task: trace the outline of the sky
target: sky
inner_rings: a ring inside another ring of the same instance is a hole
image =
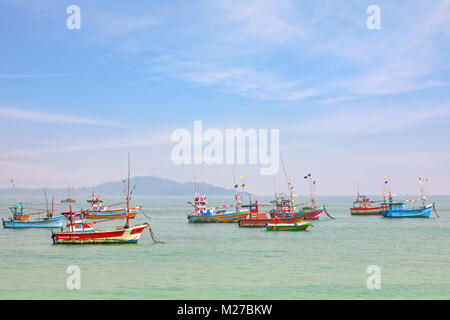
[[[42,187],[89,186],[104,182],[121,180],[127,173],[127,153],[131,153],[133,175],[153,175],[182,182],[197,180],[228,188],[234,185],[232,170],[238,175],[245,172],[247,190],[257,194],[273,194],[274,178],[260,173],[260,164],[215,164],[175,165],[170,156],[176,143],[170,140],[175,129],[193,130],[195,121],[202,121],[204,129],[279,129],[279,148],[289,177],[298,195],[305,196],[309,189],[303,178],[308,172],[315,178],[317,194],[356,194],[358,184],[361,193],[380,194],[384,175],[390,178],[393,192],[400,194],[415,194],[419,193],[418,177],[429,178],[429,194],[450,194],[450,1],[287,1],[119,1],[0,0],[0,187],[8,188],[12,178],[17,187]],[[69,29],[66,23],[71,14],[65,11],[71,4],[80,7],[80,29]],[[369,5],[380,7],[380,29],[368,29]],[[281,168],[274,180],[279,191],[288,188]]]

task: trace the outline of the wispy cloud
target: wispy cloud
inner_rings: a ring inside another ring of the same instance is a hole
[[[13,108],[0,108],[0,119],[10,119],[20,121],[35,122],[42,123],[65,124],[75,124],[118,127],[123,125],[116,122],[99,119],[91,117],[83,117],[66,114],[51,113],[43,111],[38,111],[28,110]]]
[[[200,86],[216,87],[220,90],[242,96],[263,100],[295,101],[319,95],[320,93],[317,89],[306,87],[302,81],[287,79],[272,72],[256,70],[250,67],[240,67],[226,66],[220,63],[191,60],[187,61],[170,56],[166,56],[159,60],[154,69],[160,74],[165,74],[169,77],[180,79],[189,83]]]
[[[104,138],[100,140],[98,138],[94,141],[90,139],[86,141],[77,141],[72,140],[70,144],[64,143],[56,143],[52,142],[52,146],[49,147],[48,144],[36,146],[32,148],[14,149],[6,151],[0,154],[0,159],[7,159],[29,157],[34,157],[42,155],[60,153],[76,153],[86,151],[90,151],[113,150],[134,147],[148,147],[167,144],[171,143],[169,134],[159,134],[155,135],[141,134],[137,137],[116,138],[112,139]]]
[[[425,125],[426,121],[437,120],[450,117],[450,103],[447,104],[437,105],[430,107],[417,107],[413,108],[402,106],[397,106],[390,108],[366,108],[348,109],[342,110],[305,121],[297,125],[294,130],[303,132],[307,132],[311,135],[317,128],[321,128],[320,134],[331,135],[355,135],[360,136],[401,131],[414,126],[421,125]]]
[[[295,8],[291,1],[262,1],[258,0],[242,1],[234,1],[224,0],[219,2],[218,5],[225,12],[225,19],[227,19],[231,27],[236,28],[238,32],[233,32],[233,37],[249,38],[265,40],[275,43],[297,40],[305,35],[305,30],[300,24],[299,13]]]
[[[366,95],[389,95],[409,92],[437,86],[450,85],[434,75],[442,70],[450,68],[449,61],[446,53],[450,44],[450,2],[445,0],[428,3],[425,10],[418,16],[402,22],[398,29],[402,28],[403,32],[384,33],[382,38],[375,37],[374,33],[383,31],[374,31],[365,38],[355,39],[354,43],[350,43],[347,36],[345,46],[338,40],[327,45],[329,50],[350,58],[361,72],[355,76],[344,78],[338,82],[337,87],[348,90],[352,93]],[[388,8],[382,11],[386,16],[390,13],[400,19],[399,12],[390,12]]]
[[[212,67],[204,65],[199,65],[194,69],[179,72],[179,76],[184,79],[197,84],[209,86],[218,86],[237,94],[265,100],[280,100],[289,101],[298,100],[318,95],[318,91],[311,88],[305,88],[300,81],[294,80],[284,80],[271,73],[253,70],[248,68],[237,68],[221,69],[218,67]]]
[[[33,79],[48,78],[52,78],[67,77],[74,76],[71,74],[0,74],[0,79],[5,79],[9,80],[16,79]]]

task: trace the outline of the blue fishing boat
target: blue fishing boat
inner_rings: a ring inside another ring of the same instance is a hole
[[[250,213],[250,209],[242,209],[242,199],[245,187],[245,183],[240,183],[236,184],[236,180],[233,171],[234,182],[235,200],[234,204],[218,206],[213,208],[208,208],[207,205],[206,195],[200,195],[198,189],[198,185],[195,181],[195,175],[194,178],[194,184],[195,188],[194,200],[187,202],[194,207],[194,212],[187,215],[188,223],[230,223],[239,222],[240,218],[244,217]],[[247,173],[239,177],[242,179]]]
[[[426,194],[428,179],[419,178],[419,184],[421,188],[421,192],[422,196],[418,199],[398,201],[393,199],[389,183],[389,201],[385,201],[381,204],[385,207],[381,212],[383,217],[392,218],[428,218],[430,215],[432,210],[434,211],[437,217],[439,217],[435,207],[435,203],[430,204],[426,205]],[[414,207],[407,207],[407,203],[411,203],[414,202],[422,202],[422,205]],[[384,185],[388,184],[388,181],[386,180]],[[384,195],[385,193],[385,187],[384,189]]]
[[[407,208],[406,201],[394,202],[393,201],[386,204],[386,209],[381,212],[384,217],[391,218],[428,218],[432,210],[435,210],[435,204],[424,205],[419,207],[415,207]]]
[[[53,217],[53,214],[47,211],[47,216],[42,218],[37,218],[33,220],[28,219],[30,214],[25,214],[23,204],[19,203],[9,208],[12,212],[13,216],[6,220],[2,218],[3,227],[6,228],[59,228],[63,225],[65,221],[65,217],[61,216]]]

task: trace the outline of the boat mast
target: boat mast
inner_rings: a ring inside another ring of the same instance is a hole
[[[384,176],[383,179],[383,189],[382,187],[383,195],[383,202],[386,203],[386,184],[388,183],[386,179],[386,176]]]
[[[284,164],[283,160],[281,156],[280,154],[280,156],[281,162],[283,167],[284,173],[286,180],[288,188],[290,198],[291,208],[289,209],[292,209],[294,213],[295,211],[294,205],[293,192],[293,187],[291,187],[291,183],[288,178]]]
[[[389,177],[389,201],[392,202],[393,198],[392,199],[391,186],[391,181]]]
[[[314,190],[314,186],[311,175],[309,172],[308,176],[309,180],[310,192],[312,205],[316,204],[315,203]]]
[[[236,179],[235,174],[233,168],[232,170],[233,179],[234,183],[235,197],[235,208],[236,212],[239,211],[240,206],[238,198],[238,185],[236,183]]]
[[[127,216],[126,223],[124,227],[124,228],[128,228],[129,226],[130,208],[130,198],[129,200],[130,194],[130,153],[128,153],[128,172],[127,187],[126,204]]]
[[[275,199],[277,202],[278,198],[276,184],[275,178],[275,174],[272,175],[273,179],[274,189],[275,195]]]
[[[421,189],[421,193],[423,205],[424,207],[425,205],[427,190],[427,185],[428,179],[425,179],[419,178],[419,184]]]
[[[44,188],[44,192],[46,203],[46,210],[47,218],[49,218],[49,212],[48,201],[46,191]]]
[[[360,197],[359,186],[359,182],[357,185],[357,200],[355,201],[359,202]]]

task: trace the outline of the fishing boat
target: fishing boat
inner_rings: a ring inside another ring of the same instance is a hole
[[[360,195],[359,188],[359,184],[357,190],[357,197],[350,209],[350,213],[353,215],[381,215],[382,211],[386,209],[386,206],[382,204],[386,201],[386,193],[385,186],[383,183],[383,191],[384,201],[372,201],[368,196]]]
[[[64,203],[73,203],[77,202],[75,200],[71,198],[70,193],[70,185],[68,188],[68,198],[64,199],[59,202]]]
[[[390,218],[428,218],[432,210],[435,210],[435,205],[434,203],[426,205],[415,207],[407,207],[407,201],[420,201],[420,199],[418,200],[392,201],[388,202],[385,209],[382,212],[383,217]]]
[[[41,218],[39,217],[35,219],[30,219],[30,215],[39,214],[43,212],[33,212],[28,214],[24,213],[24,207],[22,203],[19,203],[9,208],[12,213],[12,217],[7,220],[2,218],[3,227],[6,228],[59,228],[64,224],[65,218],[64,216],[53,216],[53,210],[50,212],[48,209],[46,212],[46,216]]]
[[[53,244],[97,244],[120,243],[137,243],[144,229],[150,229],[150,225],[146,222],[142,224],[134,226],[129,226],[129,218],[124,226],[119,226],[115,228],[103,230],[95,230],[93,223],[87,222],[85,215],[82,211],[68,215],[67,231],[61,227],[61,232],[52,232]]]
[[[296,213],[304,213],[305,215],[305,220],[314,220],[318,219],[322,212],[325,212],[331,218],[332,218],[326,211],[326,210],[325,206],[317,206],[316,203],[315,195],[314,190],[315,192],[316,181],[312,179],[311,173],[309,173],[303,177],[308,182],[310,191],[310,197],[311,197],[310,201],[308,201],[304,203],[302,203],[302,207],[297,209]]]
[[[245,186],[245,183],[240,184],[236,184],[236,178],[234,187],[235,195],[235,200],[234,204],[218,206],[213,208],[208,208],[207,205],[206,195],[201,195],[198,189],[198,185],[195,181],[195,176],[194,178],[195,192],[193,201],[188,201],[189,204],[193,206],[194,212],[187,215],[188,223],[233,223],[238,222],[240,218],[248,214],[250,210],[246,208],[242,208],[242,198]]]
[[[73,213],[70,207],[68,218],[68,224],[66,225],[67,231],[62,228],[60,232],[52,232],[51,236],[54,244],[108,244],[115,243],[119,244],[130,243],[137,243],[144,229],[149,229],[152,238],[156,243],[161,241],[156,240],[148,222],[134,226],[130,226],[129,223],[131,212],[130,208],[131,196],[129,185],[130,177],[130,158],[128,158],[128,190],[125,196],[126,208],[126,220],[125,225],[103,230],[97,230],[93,227],[95,222],[86,222],[87,217],[85,212],[79,212]]]
[[[78,211],[84,213],[86,219],[125,219],[128,215],[126,208],[111,208],[111,206],[104,206],[99,194],[96,196],[92,192],[91,199],[86,201],[91,205],[88,209]],[[129,218],[135,218],[138,213],[143,209],[140,207],[130,207],[129,210]],[[68,216],[71,212],[63,212],[62,215]]]
[[[240,218],[239,223],[239,227],[264,227],[268,224],[281,223],[287,224],[294,223],[299,223],[303,221],[305,215],[290,216],[273,214],[270,212],[259,212],[257,200],[254,204],[250,203],[250,213]]]
[[[386,209],[386,206],[379,202],[381,201],[372,201],[369,197],[361,195],[360,196],[358,192],[357,200],[353,202],[353,206],[349,209],[352,215],[381,215],[382,211]]]
[[[289,193],[289,197],[282,193],[277,193],[275,187],[275,200],[270,202],[275,205],[275,208],[270,211],[272,214],[285,215],[295,217],[302,217],[306,220],[314,220],[318,219],[321,213],[324,212],[332,219],[334,219],[326,210],[325,206],[317,206],[315,202],[314,190],[315,186],[315,181],[312,181],[310,173],[304,178],[309,180],[310,184],[310,190],[311,200],[300,204],[303,206],[301,207],[296,206],[294,202],[294,194],[293,192],[294,188],[286,173],[286,171],[283,160],[281,157],[281,161],[288,188]]]
[[[421,191],[422,195],[420,199],[406,200],[395,200],[391,193],[390,182],[389,185],[389,201],[382,203],[385,207],[381,213],[383,217],[390,218],[428,218],[433,210],[439,218],[435,207],[435,203],[430,204],[426,205],[426,185],[425,185],[428,181],[428,179],[424,180],[419,177],[419,183],[421,186]],[[408,203],[422,202],[422,204],[414,207],[407,206]],[[389,181],[385,181],[386,185]]]
[[[266,230],[269,231],[298,231],[307,230],[307,229],[311,224],[311,222],[306,222],[302,221],[304,222],[292,223],[273,223],[267,224]]]
[[[322,212],[324,212],[325,208],[324,206],[319,206],[312,205],[304,207],[303,207],[295,212],[296,215],[301,214],[305,214],[305,220],[314,220],[318,219]]]
[[[206,195],[201,195],[197,192],[194,196],[194,200],[187,203],[191,204],[194,208],[194,213],[188,214],[187,218],[190,223],[231,223],[238,222],[240,218],[248,214],[251,211],[248,209],[240,209],[240,203],[237,203],[229,205],[225,205],[213,208],[209,208],[205,205],[207,205]]]

